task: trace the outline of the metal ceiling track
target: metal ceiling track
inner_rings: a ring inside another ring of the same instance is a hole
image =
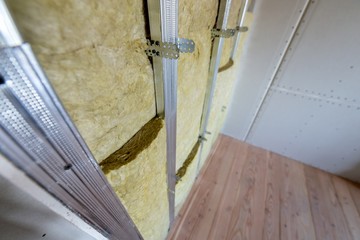
[[[206,141],[206,134],[211,134],[206,130],[208,123],[212,102],[213,97],[217,78],[219,66],[221,58],[223,47],[224,41],[224,37],[219,36],[219,37],[214,38],[211,56],[210,62],[209,73],[207,82],[207,86],[203,108],[200,126],[200,136],[201,144],[199,157],[197,165],[197,175],[200,169],[200,164],[202,156],[203,150],[204,141]],[[216,24],[216,29],[221,29],[226,30],[231,4],[231,0],[220,0],[220,4],[218,12],[218,16]]]
[[[3,0],[0,0],[0,141],[0,153],[8,159],[18,168],[22,170],[25,174],[76,214],[106,237],[110,239],[142,239],[142,237],[121,203],[113,191],[91,153],[57,97],[28,44],[23,42]]]
[[[176,173],[176,132],[177,110],[177,75],[178,62],[176,52],[180,52],[182,40],[178,39],[178,0],[147,0],[149,16],[151,41],[156,42],[160,49],[153,49],[154,55],[148,55],[153,57],[153,63],[156,99],[157,115],[161,117],[165,117],[166,135],[167,177],[170,225],[171,226],[175,216],[175,195]],[[175,51],[170,57],[160,48],[167,45]]]

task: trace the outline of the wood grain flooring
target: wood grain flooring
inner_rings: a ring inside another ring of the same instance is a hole
[[[203,240],[238,239],[244,240],[279,239],[290,240],[294,239],[311,240],[345,240],[349,239],[360,240],[360,186],[341,178],[281,156],[247,144],[221,134],[215,148],[195,183],[168,236],[168,240],[172,239],[181,240],[186,239]]]

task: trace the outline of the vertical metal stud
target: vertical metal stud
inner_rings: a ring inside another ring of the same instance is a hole
[[[166,135],[167,176],[170,227],[175,217],[175,195],[176,173],[176,131],[177,109],[177,69],[178,63],[177,59],[160,58],[154,57],[153,61],[155,88],[157,112],[157,116],[165,117]],[[148,0],[148,7],[150,23],[151,40],[159,40],[170,43],[175,44],[177,43],[178,35],[178,0]]]
[[[168,177],[167,175],[168,187],[169,209],[170,226],[172,225],[175,215],[175,195],[176,173],[176,136],[177,114],[177,75],[178,59],[170,59],[162,58],[163,66],[164,95],[165,101],[165,119],[166,125],[167,147],[167,167]],[[162,37],[162,41],[176,44],[178,36],[178,0],[161,0],[161,15]]]
[[[204,140],[208,123],[211,107],[213,97],[215,88],[222,51],[223,50],[224,38],[219,37],[214,39],[211,57],[208,77],[207,86],[203,108],[201,121],[200,126],[200,134],[199,138]],[[221,0],[220,3],[217,21],[216,26],[217,29],[226,29],[228,19],[231,5],[231,0]],[[201,144],[199,157],[197,165],[197,173],[199,173],[200,167],[201,158],[203,150],[203,140]]]
[[[248,8],[249,2],[249,0],[242,0],[241,6],[240,9],[239,20],[238,27],[241,28],[243,27],[245,19],[246,12]],[[238,31],[236,35],[230,57],[231,60],[235,60],[234,59],[238,45],[240,41],[241,33],[242,35],[241,31]]]

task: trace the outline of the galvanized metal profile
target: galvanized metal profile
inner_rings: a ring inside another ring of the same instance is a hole
[[[13,46],[17,46],[23,43],[22,39],[10,14],[4,1],[2,0],[0,2],[0,47]]]
[[[153,72],[155,90],[156,110],[156,115],[163,118],[165,109],[164,100],[164,90],[162,70],[162,58],[152,58]],[[162,41],[161,29],[160,6],[160,0],[147,0],[147,4],[149,19],[149,23],[150,29],[151,39],[155,41]]]
[[[142,239],[141,235],[112,189],[92,155],[61,104],[36,59],[29,45],[23,42],[12,20],[9,14],[3,1],[0,1],[1,11],[0,20],[5,26],[1,26],[0,69],[0,153],[4,156],[52,195],[105,236],[111,239]]]
[[[107,240],[107,238],[94,228],[87,222],[82,219],[79,215],[71,211],[60,202],[55,197],[51,195],[43,188],[30,178],[22,171],[18,168],[10,161],[4,156],[0,154],[0,178],[5,179],[14,187],[30,196],[52,211],[55,212],[58,218],[62,218],[67,220],[93,238],[99,240]],[[40,222],[35,223],[38,227]]]
[[[224,41],[224,37],[219,37],[214,39],[213,44],[211,57],[207,85],[204,102],[200,126],[200,134],[199,139],[203,140],[207,138],[205,137],[212,103],[218,72]],[[231,0],[220,0],[220,4],[218,12],[218,16],[216,26],[217,29],[226,29],[227,24],[231,5]],[[202,141],[200,149],[199,159],[197,165],[197,173],[199,173],[200,167],[201,158],[203,150],[203,141]]]
[[[284,52],[281,56],[277,63],[268,83],[263,94],[262,95],[259,103],[252,118],[248,128],[247,129],[244,140],[246,141],[247,140],[256,120],[268,94],[271,88],[276,77],[277,76],[286,56],[291,45],[301,24],[304,17],[310,6],[313,1],[311,0],[307,0],[304,5],[303,9],[301,9],[300,13],[301,13],[288,40],[286,46],[285,44]]]
[[[243,0],[241,4],[239,16],[239,20],[238,27],[239,29],[243,29],[247,31],[247,27],[243,26],[244,24],[246,14],[249,4],[250,0]],[[238,31],[236,35],[230,57],[231,58],[229,59],[233,61],[238,47],[241,36],[241,33],[245,31]]]
[[[168,189],[169,211],[170,227],[175,219],[175,196],[176,174],[176,137],[177,115],[177,87],[178,65],[177,59],[170,59],[162,58],[163,68],[164,91],[165,105],[165,114],[166,130],[167,142],[166,146],[167,154],[167,175]],[[178,0],[161,0],[161,17],[162,41],[176,44],[178,37]]]
[[[169,58],[165,57],[161,54],[155,54],[163,56],[153,58],[154,77],[157,111],[157,115],[165,117],[166,134],[167,178],[170,227],[175,217],[175,195],[176,173],[176,132],[177,110],[177,71],[178,63],[177,58]],[[185,40],[179,40],[178,35],[178,0],[148,0],[148,6],[150,25],[151,40],[160,41],[159,45],[166,43],[177,47],[180,52],[181,47],[177,45],[190,43]],[[184,47],[184,51],[190,50],[186,47]]]

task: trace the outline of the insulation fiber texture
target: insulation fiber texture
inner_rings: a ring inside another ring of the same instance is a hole
[[[157,138],[151,143],[149,147],[140,153],[135,160],[116,170],[110,171],[106,176],[111,185],[113,186],[116,193],[120,198],[134,222],[145,239],[151,239],[156,240],[161,239],[165,239],[169,225],[169,218],[167,193],[166,156],[165,148],[166,134],[164,126],[158,134]]]
[[[101,168],[105,174],[109,173],[111,170],[115,170],[127,164],[136,159],[137,156],[143,151],[148,148],[157,137],[159,132],[163,126],[163,121],[159,118],[154,118],[142,127],[131,139],[118,150],[112,154],[107,158],[100,163]]]
[[[197,161],[199,157],[199,149],[198,149],[195,156],[194,155],[193,161],[187,166],[187,170],[186,173],[176,185],[175,212],[176,216],[178,214],[186,199],[189,194],[194,182],[195,182],[197,171]]]
[[[229,104],[233,93],[234,85],[236,81],[239,76],[239,69],[240,61],[246,61],[246,59],[242,59],[241,56],[248,33],[251,30],[251,24],[253,20],[253,14],[247,11],[245,19],[245,25],[249,27],[249,31],[244,33],[242,33],[236,54],[234,60],[234,65],[230,68],[222,72],[218,73],[212,105],[211,107],[209,120],[207,130],[213,134],[207,136],[208,141],[204,142],[202,157],[201,162],[201,166],[203,165],[210,151],[213,144],[217,138],[219,133],[222,128],[227,112],[227,107]]]
[[[208,75],[209,66],[212,43],[211,32],[216,20],[218,1],[214,0],[179,0],[179,37],[191,39],[195,42],[195,51],[190,54],[180,54],[178,66],[178,103],[177,112],[178,116],[177,123],[177,161],[176,168],[179,169],[183,164],[198,139],[199,133],[200,123]]]
[[[227,29],[234,29],[238,26],[238,22],[239,18],[241,5],[242,1],[246,1],[244,0],[234,0],[233,2],[232,0],[227,25]],[[227,64],[229,60],[234,41],[235,36],[233,37],[229,38],[225,38],[223,48],[222,54],[220,62],[220,67],[221,67]],[[235,35],[238,33],[236,31]]]
[[[209,67],[212,44],[211,31],[215,24],[217,13],[218,1],[214,0],[179,0],[179,37],[191,39],[195,42],[195,51],[190,54],[180,54],[178,65],[178,77],[177,138],[177,159],[176,168],[178,173],[186,171],[176,185],[175,194],[175,206],[177,214],[186,198],[192,186],[196,176],[196,172],[198,155],[198,149],[196,146],[198,140],[200,124],[208,76]],[[194,160],[185,162],[189,157]]]
[[[144,52],[146,48],[145,31],[144,1],[136,0],[128,1],[106,0],[102,1],[88,0],[31,0],[12,0],[7,2],[26,41],[30,42],[58,95],[98,162],[117,156],[128,155],[123,164],[107,169],[106,177],[126,208],[134,222],[145,239],[165,239],[169,225],[166,167],[166,129],[162,126],[148,143],[139,140],[133,144],[129,153],[122,148],[155,116],[155,99],[152,66]],[[200,124],[208,76],[210,56],[212,47],[211,30],[214,26],[217,14],[218,0],[179,0],[179,37],[193,39],[196,45],[194,53],[179,55],[178,82],[177,157],[176,170],[180,169],[189,155],[195,155],[194,160],[187,165],[186,172],[176,186],[176,211],[178,212],[189,192],[195,179],[199,150],[191,152],[198,140]],[[237,64],[240,54],[239,50],[233,67],[219,74],[208,129],[212,134],[205,146],[206,151],[210,148],[220,129],[226,112],[221,112],[222,106],[227,105],[236,75]],[[225,43],[222,65],[228,61],[232,44]],[[238,6],[230,16],[228,27],[235,27],[231,19],[237,20]],[[134,152],[139,147],[142,151]],[[241,4],[233,1],[236,6]],[[204,159],[208,155],[203,153]]]
[[[145,23],[142,0],[123,1],[111,0],[96,1],[92,0],[12,0],[7,2],[13,13],[14,18],[25,40],[30,43],[39,60],[66,109],[88,145],[98,162],[100,162],[124,144],[147,122],[155,116],[155,102],[152,67],[144,52],[146,48],[145,31]]]

